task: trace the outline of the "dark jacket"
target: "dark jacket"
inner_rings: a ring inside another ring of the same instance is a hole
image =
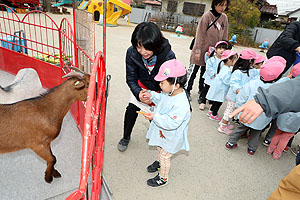
[[[176,58],[174,53],[171,49],[171,45],[169,44],[168,40],[164,38],[163,41],[162,49],[158,55],[157,56],[157,61],[153,70],[149,73],[143,62],[141,54],[138,53],[135,47],[131,46],[127,49],[126,58],[126,82],[128,85],[134,96],[139,100],[139,93],[142,89],[138,84],[138,80],[145,86],[150,90],[156,91],[160,91],[159,82],[155,81],[154,78],[158,73],[160,67],[165,61]]]
[[[300,22],[296,21],[297,22],[293,22],[287,26],[287,27],[280,35],[272,45],[269,49],[267,53],[267,57],[270,58],[273,56],[281,56],[286,59],[287,63],[283,73],[282,74],[286,72],[289,69],[296,59],[296,53],[295,49],[300,46]]]
[[[266,89],[264,89],[260,87],[258,88],[257,95],[253,97],[256,101],[256,102],[260,104],[264,111],[267,117],[275,116],[282,113],[291,112],[300,112],[300,103],[299,99],[300,89],[300,76],[298,76],[294,79],[290,80],[280,83],[275,84]]]

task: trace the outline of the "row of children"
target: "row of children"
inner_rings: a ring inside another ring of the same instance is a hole
[[[209,110],[207,114],[210,120],[220,121],[218,131],[230,135],[230,139],[225,146],[226,150],[235,148],[240,137],[249,131],[248,152],[249,155],[254,155],[258,145],[259,138],[262,132],[269,124],[273,120],[272,127],[266,137],[264,144],[269,147],[267,153],[272,154],[274,159],[279,159],[288,142],[300,128],[300,113],[288,113],[270,118],[266,117],[264,113],[257,119],[249,125],[247,124],[239,124],[236,128],[229,124],[229,115],[235,108],[240,106],[252,99],[256,93],[259,87],[266,88],[275,83],[286,81],[293,77],[296,77],[300,72],[300,64],[294,66],[293,73],[288,77],[280,78],[283,72],[286,64],[285,59],[279,56],[275,56],[267,60],[262,56],[258,55],[251,49],[246,49],[241,52],[239,58],[236,52],[227,49],[228,45],[226,41],[220,41],[215,45],[215,49],[206,62],[206,71],[204,75],[205,85],[201,95],[205,97],[199,106],[200,110],[204,110],[206,98],[209,102]],[[222,103],[227,100],[228,102],[222,119],[217,115]]]

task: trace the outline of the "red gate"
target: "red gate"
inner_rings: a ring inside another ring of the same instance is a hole
[[[91,199],[100,199],[100,195],[102,176],[102,168],[104,144],[105,117],[106,74],[105,68],[106,38],[106,25],[103,26],[103,54],[99,51],[93,61],[76,43],[75,38],[75,34],[69,21],[64,17],[59,26],[45,13],[38,11],[32,11],[28,13],[21,19],[6,5],[0,4],[0,69],[10,73],[15,74],[21,69],[27,67],[34,68],[38,73],[44,87],[49,88],[56,86],[62,82],[61,76],[70,71],[69,66],[79,67],[83,62],[86,66],[83,68],[92,71],[86,105],[81,102],[77,102],[73,104],[70,110],[75,121],[83,136],[82,153],[82,165],[80,185],[78,191],[70,195],[67,199],[81,199],[86,196],[87,186],[87,181],[91,162],[92,163],[93,175],[92,173],[93,183]],[[78,58],[78,52],[81,56],[80,61]],[[5,11],[10,9],[10,12]]]

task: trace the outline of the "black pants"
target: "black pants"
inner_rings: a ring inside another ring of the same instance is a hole
[[[202,90],[199,98],[200,98],[201,103],[204,103],[205,105],[206,101],[206,96],[210,87],[209,85],[205,84],[204,83],[204,88]]]
[[[204,80],[203,76],[205,72],[206,68],[205,66],[201,66],[201,68],[199,65],[195,65],[191,75],[188,81],[187,91],[189,94],[192,89],[194,81],[199,70],[200,68],[200,75],[199,80],[198,93],[202,93],[201,92],[204,87]]]
[[[140,108],[135,105],[131,103],[129,103],[126,109],[124,120],[124,133],[123,138],[129,140],[130,140],[131,133],[136,121],[138,114],[136,111],[140,111]]]
[[[210,110],[212,111],[212,115],[215,116],[217,115],[220,108],[222,104],[222,102],[212,101],[212,105]]]

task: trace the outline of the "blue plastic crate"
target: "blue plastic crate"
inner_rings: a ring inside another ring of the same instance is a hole
[[[14,36],[0,37],[1,41],[1,46],[5,48],[19,52],[23,52],[23,53],[27,54],[27,48],[24,48],[27,47],[27,43],[26,39],[22,39],[25,38],[25,35],[23,31],[19,31],[14,33]],[[21,37],[21,33],[23,38],[18,38]],[[19,34],[19,37],[17,37],[17,34]],[[21,46],[18,45],[23,45]],[[24,46],[25,47],[21,47],[23,46]]]

